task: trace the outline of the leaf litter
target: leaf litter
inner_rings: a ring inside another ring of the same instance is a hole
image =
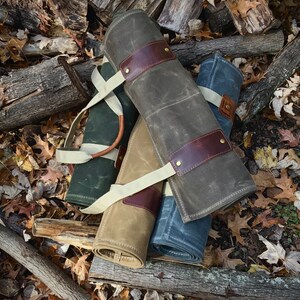
[[[281,87],[275,91],[270,106],[249,123],[242,125],[235,124],[231,137],[241,158],[251,173],[257,185],[258,191],[241,203],[220,212],[214,213],[212,228],[210,232],[203,263],[207,267],[216,266],[250,272],[263,272],[273,275],[283,271],[285,275],[300,273],[300,176],[299,117],[296,110],[299,105],[299,72],[296,73]],[[63,245],[44,239],[32,237],[31,228],[35,218],[49,218],[83,220],[87,217],[82,215],[78,208],[63,201],[71,176],[70,170],[67,166],[59,164],[55,161],[55,149],[61,145],[75,114],[69,112],[55,115],[33,127],[24,127],[17,130],[0,134],[0,207],[1,217],[17,224],[26,238],[30,238],[31,243],[72,276],[75,281],[90,291],[93,299],[146,299],[172,299],[172,294],[162,294],[155,291],[145,291],[104,284],[92,286],[88,283],[87,278],[92,256],[89,251],[67,245]],[[49,289],[20,265],[5,254],[0,257],[0,268],[8,279],[17,280],[23,287],[23,295],[27,294],[29,299],[38,299],[45,297],[56,299]],[[263,78],[267,66],[269,62],[266,56],[245,59],[241,57],[232,61],[240,68],[244,75],[244,87]],[[22,50],[27,40],[27,32],[12,35],[2,32],[1,40],[4,46],[0,52],[1,61],[23,61]],[[260,3],[246,1],[249,6],[239,6],[234,9],[235,14],[243,15]],[[206,26],[199,34],[199,38],[215,38]],[[80,144],[82,139],[82,125],[77,132],[76,143]],[[208,1],[212,6],[219,1]],[[3,155],[1,150],[12,153]],[[179,294],[173,298],[182,298]]]

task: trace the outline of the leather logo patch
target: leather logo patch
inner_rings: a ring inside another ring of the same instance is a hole
[[[232,122],[234,119],[234,117],[236,108],[236,104],[229,96],[225,95],[224,94],[219,108],[219,112],[225,117],[231,120]]]

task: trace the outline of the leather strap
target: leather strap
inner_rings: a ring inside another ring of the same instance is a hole
[[[165,40],[158,40],[160,41],[155,41],[144,46],[137,50],[131,55],[124,60],[120,65],[120,69],[126,81],[132,81],[138,76],[152,67],[159,64],[176,58],[172,52],[169,46]]]
[[[215,157],[223,154],[232,150],[231,144],[227,140],[227,139],[221,130],[217,130],[199,137],[192,141],[186,144],[171,155],[170,160],[178,176],[181,176],[189,172],[200,165],[211,159]]]
[[[214,105],[219,108],[219,112],[226,118],[231,120],[233,122],[234,118],[236,107],[236,103],[229,96],[225,95],[223,95],[223,96],[208,88],[203,86],[199,86],[199,88],[206,101]]]

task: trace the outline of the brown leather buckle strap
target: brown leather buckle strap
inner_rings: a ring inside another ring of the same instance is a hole
[[[171,161],[170,161],[176,172],[180,176],[185,174],[202,164],[211,159],[215,157],[223,154],[228,152],[232,150],[231,144],[227,140],[225,136],[221,130],[216,130],[200,137],[185,145],[171,155]]]
[[[225,95],[223,95],[221,103],[219,109],[220,114],[229,119],[232,121],[234,121],[235,111],[237,106],[235,102],[229,96]]]
[[[166,61],[175,59],[175,55],[172,52],[170,48],[165,40],[161,40],[152,42],[135,51],[132,55],[126,58],[120,65],[120,69],[124,77],[127,81],[131,81],[144,72],[154,66]]]

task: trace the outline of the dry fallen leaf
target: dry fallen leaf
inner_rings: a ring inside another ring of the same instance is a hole
[[[266,208],[270,206],[270,204],[272,204],[276,205],[278,201],[275,200],[271,198],[266,197],[265,198],[261,192],[258,192],[255,194],[259,197],[254,201],[254,205],[255,207]]]
[[[295,196],[295,192],[297,189],[297,185],[293,183],[293,181],[291,177],[288,177],[286,169],[283,169],[281,174],[281,178],[275,178],[275,180],[276,186],[283,190],[282,192],[274,197],[275,199],[279,199],[284,198],[282,199],[296,200]]]
[[[286,257],[283,264],[284,264],[285,268],[289,271],[293,272],[294,273],[299,273],[300,271],[300,252],[292,251],[286,256]]]
[[[259,170],[257,174],[253,175],[251,175],[259,191],[264,191],[266,188],[275,186],[275,178],[273,174],[269,171]]]
[[[243,18],[247,17],[247,14],[249,10],[255,8],[262,3],[259,2],[261,1],[242,0],[238,0],[240,1],[231,2],[233,1],[226,1],[226,5],[230,7],[230,10],[234,15],[239,16]]]
[[[265,170],[271,169],[277,166],[277,150],[275,149],[273,149],[269,146],[266,147],[260,148],[256,148],[256,150],[254,152],[254,158],[256,162],[260,169]]]
[[[259,239],[260,240],[266,245],[267,249],[267,250],[258,256],[258,257],[262,259],[266,259],[268,263],[273,264],[277,264],[278,262],[278,260],[284,260],[285,256],[285,251],[279,242],[277,245],[276,245],[270,242],[262,236],[260,235],[258,235]]]
[[[77,279],[78,284],[82,284],[81,283],[86,281],[88,277],[88,273],[90,266],[90,262],[86,261],[89,255],[90,254],[85,254],[80,257],[74,257],[71,259],[69,259],[67,258],[64,265],[64,268],[68,268],[70,267],[73,278],[75,276]]]
[[[284,129],[278,129],[278,130],[281,135],[282,136],[281,141],[286,142],[288,142],[288,145],[291,147],[295,147],[299,144],[300,140],[300,137],[298,136],[294,136],[294,135],[290,130]]]
[[[242,218],[240,216],[237,212],[233,217],[233,215],[229,215],[228,218],[228,228],[232,231],[232,235],[236,237],[237,242],[241,243],[239,244],[244,244],[244,239],[240,234],[240,229],[243,228],[250,228],[248,224],[247,223],[250,219],[252,217],[248,217],[246,216]]]
[[[278,218],[267,217],[271,214],[272,210],[270,209],[268,209],[262,212],[263,213],[258,214],[252,225],[253,226],[255,226],[259,224],[262,224],[262,227],[267,228],[269,228],[277,224],[283,224],[286,222],[282,219]]]

